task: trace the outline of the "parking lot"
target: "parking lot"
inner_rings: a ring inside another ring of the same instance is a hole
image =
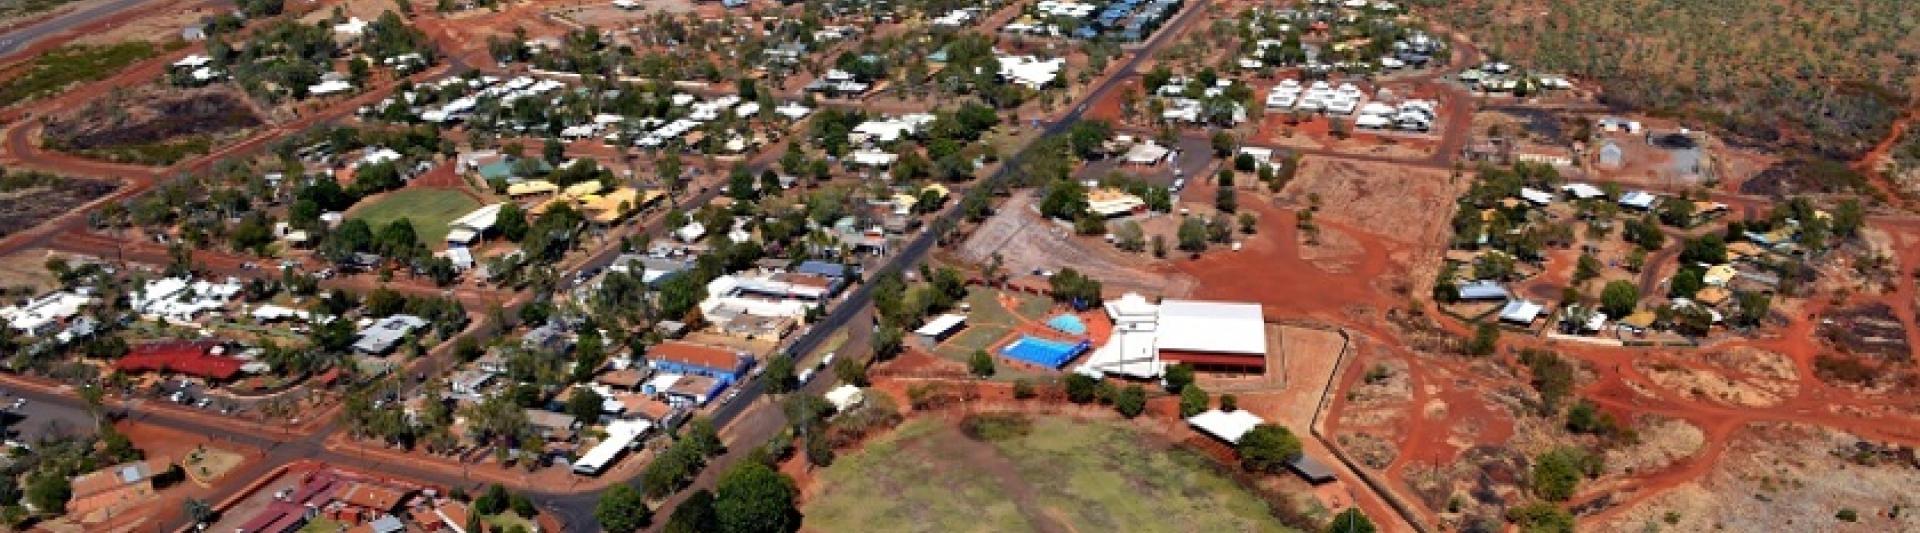
[[[83,408],[58,405],[54,403],[24,398],[12,390],[0,389],[0,426],[5,428],[6,438],[18,442],[29,443],[51,438],[94,434],[96,429],[92,417]]]

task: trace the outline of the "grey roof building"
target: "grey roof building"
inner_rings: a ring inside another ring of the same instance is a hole
[[[411,315],[397,314],[380,319],[368,327],[359,332],[359,338],[352,346],[358,352],[371,355],[384,355],[392,351],[398,343],[415,330],[427,326],[427,320]]]

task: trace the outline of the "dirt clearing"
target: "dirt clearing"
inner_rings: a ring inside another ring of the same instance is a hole
[[[1099,279],[1109,293],[1117,294],[1128,291],[1168,297],[1180,297],[1189,293],[1195,283],[1189,278],[1147,270],[1149,260],[1146,256],[1128,255],[1095,238],[1075,236],[1069,227],[1041,218],[1036,210],[1032,191],[1022,190],[1017,192],[1002,205],[993,217],[978,227],[960,248],[959,257],[972,264],[986,264],[995,253],[1001,256],[1005,272],[1017,276],[1039,270],[1056,272],[1064,268],[1071,268]]]
[[[216,141],[237,135],[261,126],[263,122],[245,98],[229,87],[221,86],[183,91],[146,87],[128,91],[116,91],[70,114],[56,119],[45,127],[45,142],[51,149],[104,158],[112,161],[156,165],[170,164],[188,156],[206,152]]]
[[[1866,532],[1920,530],[1920,514],[1911,510],[1916,501],[1910,489],[1920,483],[1920,469],[1912,462],[1912,450],[1886,450],[1843,432],[1800,425],[1754,425],[1731,443],[1729,450],[1704,478],[1680,485],[1624,512],[1597,529],[1612,531],[1859,531]]]

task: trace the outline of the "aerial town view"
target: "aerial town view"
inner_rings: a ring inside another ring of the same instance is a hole
[[[1920,532],[1920,1],[1895,0],[0,0],[0,531],[289,533],[790,532]]]

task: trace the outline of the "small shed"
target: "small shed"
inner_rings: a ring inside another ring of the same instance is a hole
[[[964,314],[946,314],[937,317],[915,330],[915,334],[925,337],[931,341],[937,343],[942,341],[964,328],[967,318]]]

